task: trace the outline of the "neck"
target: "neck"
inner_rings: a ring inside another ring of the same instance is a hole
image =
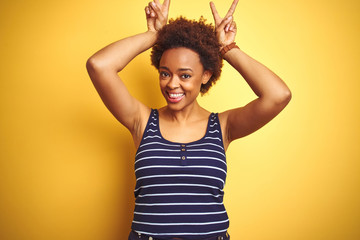
[[[190,105],[185,107],[185,108],[178,110],[172,109],[168,106],[164,107],[163,112],[164,116],[169,119],[169,120],[174,121],[181,123],[187,122],[193,120],[199,116],[202,111],[204,111],[204,109],[200,106],[196,100]]]

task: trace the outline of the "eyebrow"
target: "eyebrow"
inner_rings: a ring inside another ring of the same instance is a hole
[[[190,68],[180,68],[176,71],[189,71],[193,72],[194,71]],[[170,71],[169,68],[168,68],[164,66],[160,66],[159,69],[164,69]]]

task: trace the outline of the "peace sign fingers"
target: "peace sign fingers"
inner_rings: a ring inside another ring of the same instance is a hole
[[[154,0],[148,4],[145,9],[148,28],[148,30],[154,31],[158,31],[159,30],[164,26],[166,25],[168,17],[169,10],[170,0],[164,0],[163,4],[160,3],[160,0]]]
[[[230,8],[224,18],[220,17],[220,16],[217,11],[214,3],[212,2],[210,2],[210,7],[212,12],[213,18],[214,16],[215,26],[216,26],[220,25],[223,20],[233,15],[234,13],[239,0],[234,0]]]
[[[233,19],[233,15],[234,13],[239,0],[234,0],[231,5],[230,8],[224,18],[221,17],[217,11],[214,3],[210,1],[210,7],[214,18],[215,24],[216,35],[221,46],[225,46],[232,43],[235,39],[236,33],[237,33],[236,24]]]

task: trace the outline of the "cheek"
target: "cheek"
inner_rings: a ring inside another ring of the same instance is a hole
[[[192,84],[193,88],[194,88],[198,89],[199,87],[199,90],[202,84],[203,80],[201,77],[197,77],[199,78],[194,79],[194,81],[192,81]]]
[[[200,90],[201,86],[201,81],[192,81],[190,82],[183,83],[182,88],[186,91],[193,92],[194,94],[196,93],[197,95]]]
[[[166,81],[159,79],[159,85],[161,89],[165,88],[166,86]]]

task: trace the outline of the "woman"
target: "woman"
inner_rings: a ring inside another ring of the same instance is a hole
[[[214,3],[210,4],[215,23],[215,29],[201,18],[199,21],[190,21],[182,17],[167,23],[170,0],[165,0],[163,4],[155,0],[145,7],[148,31],[113,43],[94,54],[87,62],[88,73],[104,103],[114,116],[131,132],[137,151],[135,158],[135,171],[136,177],[134,218],[129,239],[231,239],[227,233],[229,222],[223,203],[223,191],[226,175],[226,161],[225,152],[231,142],[252,133],[266,124],[280,112],[290,101],[291,93],[285,83],[276,75],[260,63],[250,57],[237,47],[234,42],[237,30],[232,16],[239,0],[234,0],[226,16],[222,18],[217,12]],[[219,77],[222,65],[223,58],[240,73],[258,97],[245,106],[225,111],[218,114],[211,113],[200,106],[196,99],[198,95],[206,93]],[[159,71],[160,89],[168,104],[160,109],[152,109],[131,96],[118,74],[133,58],[152,46],[152,63]]]

